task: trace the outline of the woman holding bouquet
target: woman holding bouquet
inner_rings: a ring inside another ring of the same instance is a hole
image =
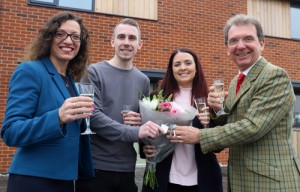
[[[192,145],[179,143],[176,147],[175,151],[159,163],[156,164],[156,175],[159,186],[153,189],[144,184],[143,188],[143,192],[148,192],[152,191],[157,192],[212,192],[210,191],[218,192],[222,191],[222,176],[219,164],[214,153],[202,154],[199,144]],[[182,106],[194,106],[193,98],[207,97],[208,89],[203,70],[198,57],[192,50],[184,48],[181,48],[174,50],[170,57],[165,77],[158,88],[164,90],[163,95],[166,99],[169,95],[173,95],[172,100]],[[204,116],[199,114],[194,119],[192,123],[193,127],[203,128],[203,124],[208,123],[207,117],[202,117]],[[155,147],[150,145],[145,145],[143,148],[144,154],[147,159],[155,155]],[[156,94],[158,90],[153,93]]]

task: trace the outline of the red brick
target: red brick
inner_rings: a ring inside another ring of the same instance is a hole
[[[138,68],[156,70],[165,70],[172,50],[178,47],[187,47],[196,51],[200,57],[209,83],[215,78],[220,76],[225,77],[225,81],[228,86],[230,80],[237,72],[235,65],[231,62],[227,56],[223,40],[223,27],[227,19],[235,13],[247,13],[247,0],[215,1],[207,0],[197,1],[191,0],[169,1],[158,0],[158,21],[154,21],[137,19],[140,23],[145,43],[134,62]],[[0,90],[1,94],[0,99],[0,119],[2,120],[4,116],[9,79],[19,60],[23,60],[25,49],[36,35],[39,29],[46,20],[54,14],[64,10],[28,5],[28,0],[1,0],[0,11],[0,71]],[[111,58],[113,54],[113,50],[110,45],[110,39],[114,25],[123,17],[94,13],[87,13],[76,11],[72,11],[83,18],[91,33],[92,44],[90,61],[93,63],[105,59]],[[293,80],[300,80],[300,69],[299,65],[300,57],[300,42],[288,39],[268,37],[266,39],[267,43],[263,55],[274,64],[285,68]],[[6,147],[0,138],[0,151],[8,156],[4,158],[0,158],[0,172],[7,172],[11,159],[11,155],[15,152],[15,148],[10,148]],[[216,154],[221,164],[227,165],[228,149]]]

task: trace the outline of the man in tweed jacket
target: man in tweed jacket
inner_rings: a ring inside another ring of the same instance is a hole
[[[299,159],[297,159],[293,145],[292,124],[293,126],[293,110],[295,98],[290,79],[286,71],[281,68],[271,64],[266,59],[261,56],[265,43],[263,32],[261,25],[256,19],[245,15],[237,15],[229,19],[225,28],[225,42],[229,56],[238,67],[240,73],[246,75],[238,93],[236,90],[238,75],[234,77],[229,86],[228,93],[225,103],[225,110],[228,114],[219,116],[213,111],[219,111],[221,107],[218,94],[213,92],[213,87],[211,87],[208,99],[208,104],[212,109],[212,118],[219,126],[212,129],[205,129],[201,130],[185,126],[176,126],[176,136],[170,137],[172,142],[195,143],[200,142],[201,150],[205,153],[229,147],[228,178],[228,183],[229,191],[238,192],[266,192],[270,191],[287,192],[300,192],[300,166]]]

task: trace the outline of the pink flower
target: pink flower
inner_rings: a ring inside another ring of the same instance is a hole
[[[162,105],[162,107],[169,108],[173,107],[172,106],[172,103],[170,102],[163,102]]]
[[[162,112],[166,111],[167,112],[171,111],[172,107],[172,103],[170,102],[163,102],[158,105],[158,110]]]

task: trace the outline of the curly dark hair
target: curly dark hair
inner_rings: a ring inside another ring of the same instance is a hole
[[[73,20],[77,22],[80,26],[81,34],[82,39],[81,40],[79,52],[77,54],[69,63],[67,71],[72,78],[76,81],[80,80],[84,74],[86,76],[86,69],[88,64],[89,52],[90,43],[89,38],[89,34],[88,30],[83,23],[83,19],[69,12],[60,12],[49,19],[39,31],[38,35],[33,41],[31,45],[30,49],[28,53],[25,57],[29,60],[39,60],[45,57],[49,57],[51,49],[52,41],[57,30],[63,23],[69,20]]]
[[[174,58],[179,52],[188,53],[193,57],[195,64],[196,70],[196,74],[193,80],[191,100],[190,101],[191,105],[194,105],[193,98],[200,97],[207,97],[208,95],[208,86],[205,78],[203,69],[199,59],[196,53],[193,51],[187,48],[179,48],[175,50],[174,50],[171,55],[169,59],[169,62],[167,68],[166,73],[158,89],[151,93],[151,97],[153,94],[157,94],[160,89],[163,89],[163,95],[166,99],[169,95],[173,94],[173,100],[175,95],[176,96],[179,92],[180,91],[179,86],[174,76],[172,67]]]

